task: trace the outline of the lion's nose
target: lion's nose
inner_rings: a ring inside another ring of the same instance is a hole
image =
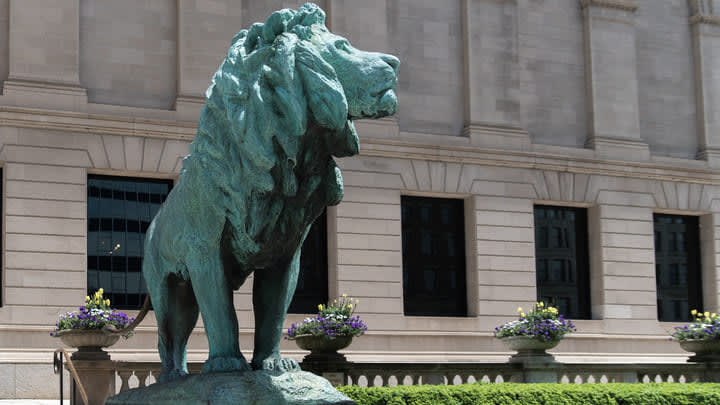
[[[396,74],[398,73],[399,66],[400,64],[400,60],[394,56],[387,54],[381,54],[381,59],[391,66]]]

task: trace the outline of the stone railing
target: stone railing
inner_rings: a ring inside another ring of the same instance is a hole
[[[336,385],[385,386],[433,384],[457,384],[480,381],[493,383],[512,382],[604,383],[611,382],[645,383],[650,382],[720,382],[720,363],[623,364],[553,363],[540,364],[510,363],[438,363],[428,364],[406,363],[351,363],[344,366],[324,369],[303,368],[324,376]],[[115,387],[117,392],[153,383],[160,370],[160,363],[115,361],[116,377]],[[193,363],[189,365],[190,373],[200,372],[201,363]]]

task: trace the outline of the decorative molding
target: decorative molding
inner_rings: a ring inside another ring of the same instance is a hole
[[[364,136],[361,131],[361,156],[483,165],[488,166],[539,169],[573,173],[626,177],[716,185],[720,185],[720,171],[709,166],[707,162],[681,159],[661,159],[655,162],[620,161],[611,157],[603,158],[597,157],[593,151],[580,148],[555,147],[546,145],[532,145],[530,150],[517,150],[482,147],[474,144],[468,138],[397,133],[391,134],[392,138]],[[0,106],[0,127],[32,128],[104,135],[117,135],[192,141],[197,129],[197,122],[171,120],[151,119],[6,106]],[[373,129],[387,129],[394,133],[397,129],[397,123],[393,120],[365,121],[378,127]],[[505,130],[523,136],[523,131],[512,127],[486,126],[481,128],[491,128],[495,131]]]
[[[606,8],[617,9],[629,12],[635,12],[639,7],[637,3],[631,1],[623,0],[581,0],[581,5],[583,9],[590,7]]]
[[[97,114],[6,106],[0,106],[0,126],[43,129],[110,135],[134,136],[151,138],[174,139],[188,141],[193,141],[198,125],[194,122],[136,118]]]
[[[720,15],[702,14],[696,14],[689,18],[689,22],[691,25],[700,24],[704,24],[715,25],[720,26]]]
[[[75,83],[54,82],[9,76],[8,79],[3,82],[4,89],[4,93],[14,90],[25,91],[41,91],[67,94],[75,96],[87,96],[87,92],[85,88]]]
[[[568,156],[566,147],[556,153],[547,152],[482,149],[468,144],[464,146],[428,144],[408,141],[361,137],[361,156],[440,162],[448,162],[484,166],[533,169],[580,174],[620,177],[713,185],[720,185],[720,171],[711,169],[701,162],[691,165],[663,163],[622,161],[583,156]]]

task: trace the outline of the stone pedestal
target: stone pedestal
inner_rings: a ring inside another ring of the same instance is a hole
[[[234,372],[190,375],[167,383],[157,383],[146,387],[129,390],[108,399],[105,405],[154,405],[227,404],[318,405],[347,405],[356,404],[351,399],[334,389],[328,381],[309,372],[299,371],[285,373],[266,371],[249,371],[247,372]]]
[[[108,397],[115,394],[115,366],[107,352],[99,350],[79,350],[71,356],[72,363],[80,379],[80,381],[88,397],[89,405],[102,405]],[[73,378],[72,386],[71,405],[84,405],[80,390]]]

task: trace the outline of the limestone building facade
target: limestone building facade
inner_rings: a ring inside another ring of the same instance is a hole
[[[355,123],[361,138],[361,155],[338,160],[346,186],[344,202],[326,211],[327,298],[345,293],[360,300],[358,310],[371,329],[347,350],[349,359],[361,361],[504,361],[510,353],[491,336],[494,327],[516,317],[516,309],[546,298],[576,316],[579,330],[556,349],[558,358],[569,361],[685,361],[686,357],[668,338],[668,332],[694,308],[720,313],[720,0],[320,0],[331,30],[348,38],[357,48],[391,53],[400,57],[399,112],[394,118]],[[285,0],[0,0],[0,165],[1,171],[0,398],[51,398],[57,395],[56,377],[52,376],[51,353],[60,344],[49,335],[59,315],[78,306],[91,286],[120,291],[142,285],[130,262],[142,254],[127,252],[119,282],[112,276],[115,264],[102,265],[112,249],[99,248],[104,219],[122,219],[122,214],[97,212],[103,180],[172,185],[195,132],[204,93],[234,34],[282,7],[298,8],[300,2]],[[156,334],[151,315],[134,337],[111,348],[114,359],[155,360]],[[242,350],[252,352],[251,282],[235,294]],[[190,361],[205,360],[206,341],[200,324],[190,341]],[[123,232],[141,235],[142,222],[121,224]],[[285,341],[286,354],[299,358],[303,353]],[[287,325],[308,315],[291,314]]]

